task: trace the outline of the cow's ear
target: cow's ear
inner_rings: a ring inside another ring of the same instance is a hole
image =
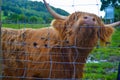
[[[98,35],[100,39],[100,45],[103,46],[107,46],[107,44],[109,44],[111,40],[112,35],[114,31],[114,28],[110,26],[103,26],[105,27],[101,27],[98,32]]]
[[[63,32],[65,28],[65,21],[64,20],[56,19],[51,22],[51,26],[55,28],[58,32]]]

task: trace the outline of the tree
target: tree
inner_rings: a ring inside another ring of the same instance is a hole
[[[38,21],[41,23],[50,23],[53,18],[48,12],[43,2],[34,1],[28,0],[2,0],[3,3],[5,3],[1,5],[3,13],[2,17],[5,17],[1,19],[11,20],[15,22],[16,21],[24,22],[25,23],[29,21],[35,22],[35,21],[39,22]],[[57,8],[55,8],[51,6],[55,11],[56,12],[62,15],[67,15],[69,14],[65,11],[61,9]]]
[[[28,22],[28,17],[23,14],[21,14],[20,13],[19,18],[18,20],[24,23]]]
[[[100,10],[104,10],[107,6],[111,5],[115,7],[116,8],[120,8],[120,0],[101,0],[102,3],[101,8]]]
[[[115,11],[115,21],[119,21],[120,19],[120,9],[118,8],[116,8]]]
[[[100,11],[101,10],[102,11],[103,10],[110,5],[112,5],[115,9],[115,13],[114,11],[115,15],[115,19],[113,20],[117,21],[120,20],[120,0],[101,0],[102,3]]]
[[[39,17],[38,20],[39,23],[44,23],[44,21],[42,17]]]
[[[9,15],[7,19],[9,20],[13,20],[11,21],[17,22],[19,15],[14,13],[11,13],[10,16]]]
[[[34,23],[37,22],[38,18],[37,20],[37,17],[33,16],[30,17],[30,22]]]
[[[6,10],[4,10],[4,14],[3,12],[4,16],[8,16],[8,11]]]

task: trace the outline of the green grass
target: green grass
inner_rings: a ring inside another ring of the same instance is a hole
[[[86,65],[85,72],[84,76],[85,80],[87,79],[90,80],[116,80],[117,76],[118,65],[120,60],[120,28],[117,28],[115,32],[112,37],[111,45],[107,47],[100,47],[93,50],[90,55],[94,56],[93,57],[93,60],[98,60],[96,61],[103,60],[107,60],[107,62],[91,63],[87,63]]]
[[[17,29],[26,28],[38,28],[49,27],[49,24],[2,24],[2,27],[11,28]]]
[[[102,62],[98,63],[90,63],[86,64],[85,72],[84,77],[85,79],[94,80],[115,80],[117,77],[117,73],[118,63],[103,62]]]
[[[120,46],[120,28],[116,28],[114,35],[113,33],[112,42],[112,46]]]

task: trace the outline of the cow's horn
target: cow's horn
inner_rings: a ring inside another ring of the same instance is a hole
[[[109,26],[115,27],[120,25],[120,21],[116,22],[110,24],[106,24]]]
[[[49,5],[45,0],[43,0],[46,7],[50,14],[56,19],[66,19],[67,17],[68,16],[63,16],[55,12]]]

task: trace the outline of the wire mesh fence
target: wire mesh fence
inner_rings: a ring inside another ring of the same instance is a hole
[[[2,57],[1,58],[2,63],[1,69],[2,74],[0,78],[4,80],[110,80],[117,79],[118,63],[119,65],[120,55],[120,41],[119,43],[120,38],[119,37],[115,37],[119,35],[119,28],[116,28],[116,32],[118,33],[113,35],[113,40],[110,46],[106,47],[104,47],[100,46],[101,41],[99,39],[102,33],[100,31],[100,26],[80,26],[80,28],[76,29],[80,31],[79,32],[73,36],[70,29],[68,24],[66,24],[68,28],[68,32],[65,28],[66,31],[62,31],[63,28],[56,29],[55,30],[53,26],[51,27],[46,27],[50,25],[42,25],[43,27],[44,28],[41,28],[37,27],[37,29],[35,29],[37,25],[37,26],[41,25],[42,24],[33,24],[29,24],[29,28],[27,23],[21,23],[17,24],[14,24],[15,27],[11,28],[3,28],[4,26],[1,29],[1,40],[2,38],[1,45],[2,45],[1,52]],[[110,44],[109,40],[103,45],[108,45]],[[57,32],[61,30],[60,34]],[[13,29],[13,28],[17,28],[18,29]],[[92,45],[88,45],[91,44],[92,42]],[[98,30],[98,32],[95,31]],[[93,50],[93,52],[90,51]],[[9,23],[12,24],[14,23]],[[61,37],[58,36],[60,35]],[[93,42],[96,41],[95,43]],[[90,53],[92,54],[87,54]],[[84,71],[84,76],[83,74]]]

